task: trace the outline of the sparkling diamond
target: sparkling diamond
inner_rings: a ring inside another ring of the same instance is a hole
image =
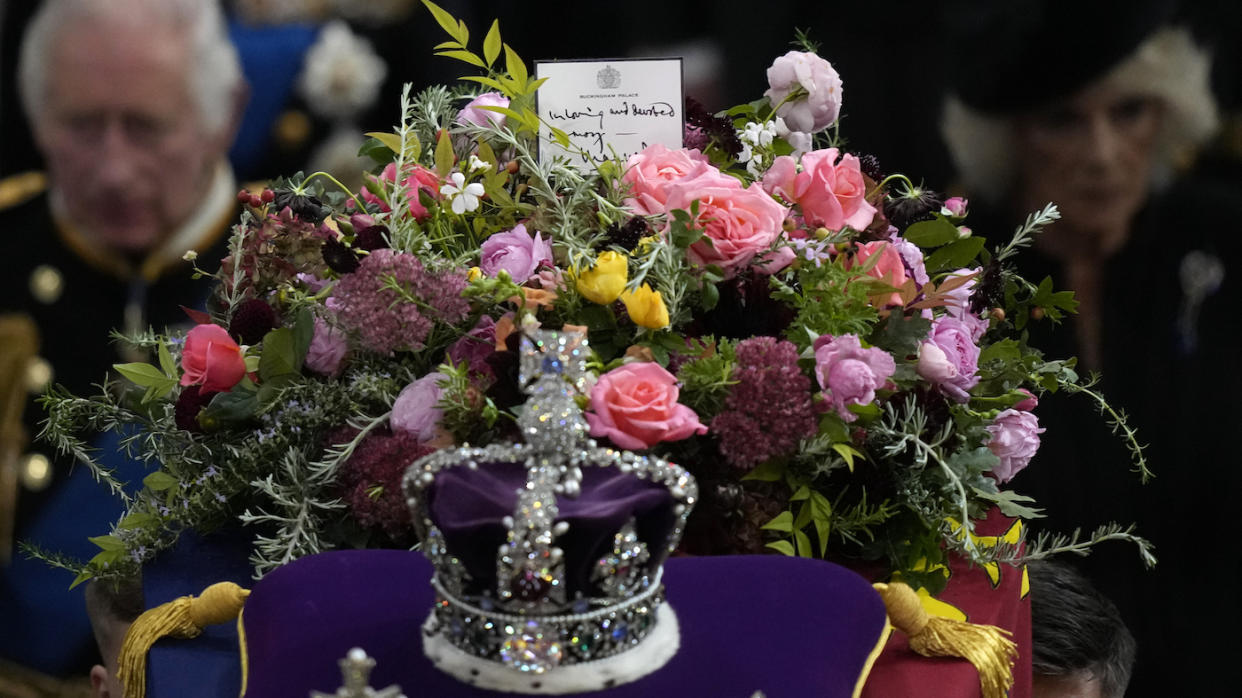
[[[506,626],[507,636],[500,648],[501,660],[505,665],[522,672],[535,673],[542,673],[559,665],[562,655],[561,644],[551,637],[546,637],[540,625],[534,621],[527,621],[523,626]]]

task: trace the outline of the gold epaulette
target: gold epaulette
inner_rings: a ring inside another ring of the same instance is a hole
[[[30,171],[12,175],[0,180],[0,212],[19,205],[42,193],[47,187],[47,176],[42,172]]]

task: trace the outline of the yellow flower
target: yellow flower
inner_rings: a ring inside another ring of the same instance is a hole
[[[640,326],[652,329],[660,329],[669,325],[670,320],[667,308],[659,291],[653,291],[648,284],[644,283],[634,292],[625,291],[620,296],[631,319]]]
[[[468,274],[467,281],[472,282],[482,277],[482,273],[480,267],[474,266],[469,269]]]
[[[626,256],[613,251],[607,251],[599,255],[593,268],[577,275],[577,289],[584,296],[593,302],[604,305],[614,302],[621,294],[628,279],[628,261]]]

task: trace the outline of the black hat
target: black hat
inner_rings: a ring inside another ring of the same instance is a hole
[[[1009,113],[1047,103],[1073,93],[1104,74],[1133,52],[1143,41],[1174,18],[1176,6],[1173,0],[1014,0],[1003,2],[988,0],[958,0],[949,4],[946,24],[953,41],[950,81],[953,91],[968,106],[988,113]]]

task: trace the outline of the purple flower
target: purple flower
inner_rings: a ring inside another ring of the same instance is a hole
[[[973,340],[977,343],[989,326],[989,322],[973,312],[971,298],[981,272],[980,268],[970,269],[963,268],[951,273],[948,277],[959,277],[974,274],[975,276],[961,285],[945,293],[946,301],[945,308],[949,316],[960,320],[969,328]]]
[[[344,333],[321,318],[314,318],[314,329],[312,339],[305,360],[305,365],[313,371],[322,375],[333,377],[339,374],[346,354],[348,350],[348,344]]]
[[[777,58],[767,71],[767,76],[770,87],[764,94],[773,106],[780,105],[776,112],[783,119],[790,130],[813,133],[823,130],[837,120],[841,108],[842,92],[842,81],[829,62],[813,53],[791,51]],[[780,104],[798,89],[805,90],[805,95]]]
[[[889,240],[893,247],[899,254],[908,273],[909,278],[913,278],[920,287],[928,283],[929,277],[926,271],[924,257],[921,249],[916,245],[899,236],[895,227],[889,226]]]
[[[927,340],[920,346],[917,368],[918,375],[929,381],[958,402],[966,402],[969,398],[968,391],[978,383],[977,366],[980,350],[976,344],[971,328],[963,321],[950,316],[942,316],[933,323]]]
[[[484,241],[481,247],[480,269],[485,275],[494,276],[501,270],[507,271],[515,283],[520,284],[524,283],[534,275],[541,265],[553,266],[552,250],[549,243],[537,231],[533,239],[527,232],[524,224],[519,224],[509,231],[495,234]]]
[[[418,379],[405,387],[394,402],[390,419],[390,427],[395,434],[406,434],[417,438],[421,444],[435,439],[443,413],[438,404],[443,391],[438,383],[447,377],[436,371]]]
[[[863,348],[858,337],[852,334],[835,337],[824,335],[815,341],[816,377],[830,404],[844,421],[853,423],[858,417],[846,407],[851,404],[864,405],[872,403],[875,399],[875,390],[883,386],[896,370],[895,362],[891,355],[878,348]]]
[[[485,315],[476,323],[475,327],[448,348],[448,357],[453,364],[468,363],[470,373],[479,373],[491,376],[492,372],[486,358],[495,352],[495,321],[489,316]]]
[[[489,125],[496,126],[503,122],[506,117],[502,114],[485,109],[479,107],[508,107],[510,103],[509,99],[496,92],[489,92],[481,94],[470,102],[457,114],[456,123],[463,125],[470,124],[481,127]]]
[[[985,427],[991,436],[987,444],[988,448],[1001,460],[991,471],[1000,483],[1005,483],[1026,467],[1040,446],[1040,434],[1046,430],[1038,426],[1038,419],[1033,413],[1014,409],[1008,409],[1001,412],[990,426]]]
[[[732,466],[748,470],[769,459],[792,453],[801,439],[814,435],[817,427],[817,417],[812,402],[810,381],[797,365],[798,353],[794,344],[767,336],[748,339],[739,343],[736,350],[738,368],[734,377],[736,381],[726,402],[726,409],[711,421],[710,432],[718,436],[720,453]]]

